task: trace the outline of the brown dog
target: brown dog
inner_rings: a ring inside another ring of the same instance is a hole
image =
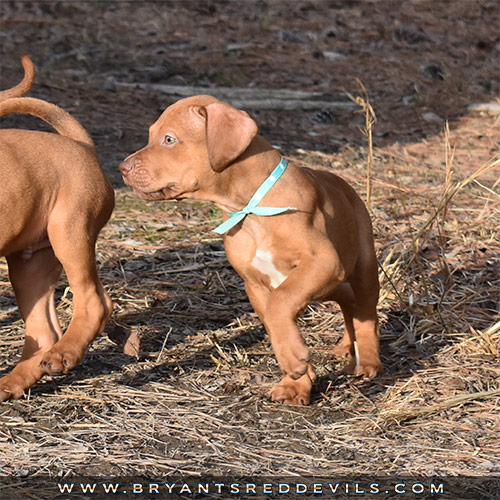
[[[370,218],[361,199],[342,179],[330,173],[290,165],[262,200],[262,207],[294,207],[274,216],[248,215],[224,235],[224,242],[228,260],[244,280],[249,299],[265,326],[284,377],[270,392],[272,400],[293,404],[308,404],[312,385],[316,377],[309,359],[308,350],[299,331],[296,319],[310,302],[319,299],[333,299],[339,303],[345,318],[345,332],[342,342],[334,351],[336,355],[353,357],[345,371],[370,378],[380,373],[382,367],[379,357],[379,329],[376,309],[379,291],[377,266]],[[280,161],[282,155],[257,134],[257,125],[247,114],[209,96],[196,96],[180,100],[168,108],[150,128],[148,145],[127,158],[120,166],[125,182],[148,200],[195,198],[214,202],[227,214],[242,210]]]
[[[26,325],[26,337],[21,359],[12,372],[0,379],[0,400],[19,397],[46,373],[54,374],[70,370],[80,362],[89,344],[103,329],[111,313],[112,305],[98,278],[95,257],[95,244],[99,232],[111,215],[114,205],[114,192],[99,164],[93,141],[80,124],[66,112],[56,106],[41,100],[18,97],[30,89],[34,76],[34,67],[28,56],[22,56],[25,76],[22,82],[12,89],[0,93],[0,116],[15,113],[31,114],[44,120],[54,127],[60,134],[17,129],[0,129],[0,256],[6,256],[9,268],[9,276],[14,289],[20,313]],[[74,313],[71,323],[63,337],[57,317],[54,299],[55,286],[64,267],[73,295]]]

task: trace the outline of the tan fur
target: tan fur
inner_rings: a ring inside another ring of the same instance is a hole
[[[80,362],[89,344],[103,329],[111,313],[112,305],[98,278],[95,260],[95,243],[100,230],[110,217],[114,204],[114,193],[99,164],[93,141],[83,127],[71,115],[54,105],[38,99],[18,97],[30,88],[34,75],[33,64],[24,56],[23,63],[26,73],[22,83],[0,94],[0,117],[12,113],[26,113],[42,118],[55,128],[60,134],[17,129],[0,129],[0,242],[0,256],[6,256],[9,268],[9,276],[13,286],[21,315],[26,325],[26,339],[20,362],[9,374],[0,379],[0,400],[19,397],[46,373],[68,372]],[[73,292],[74,314],[66,332],[63,336],[57,317],[54,300],[55,287],[63,267]]]
[[[33,64],[30,58],[25,53],[21,59],[25,74],[22,80],[15,86],[10,89],[0,91],[0,102],[10,98],[19,97],[23,95],[29,91],[34,81],[35,75],[35,69]]]
[[[312,300],[335,299],[341,306],[345,319],[345,333],[341,344],[333,351],[336,355],[352,357],[346,371],[362,376],[372,377],[381,372],[382,367],[379,357],[379,329],[376,309],[379,291],[377,266],[370,218],[363,203],[351,187],[334,174],[291,165],[261,202],[261,206],[294,207],[298,210],[271,217],[248,216],[223,237],[228,260],[244,280],[249,299],[265,326],[278,361],[285,374],[281,382],[269,392],[273,400],[293,404],[308,404],[315,376],[307,348],[297,326],[297,317]],[[125,182],[149,200],[195,198],[214,202],[227,213],[242,209],[280,161],[280,154],[256,133],[257,127],[247,114],[209,96],[197,96],[181,100],[169,107],[151,127],[148,145],[125,160],[120,166]],[[176,138],[172,145],[165,142],[166,134]],[[354,340],[360,356],[356,361]]]

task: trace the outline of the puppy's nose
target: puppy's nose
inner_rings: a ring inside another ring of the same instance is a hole
[[[133,157],[129,157],[122,162],[119,167],[121,172],[122,172],[122,176],[127,174],[137,165],[138,161]]]

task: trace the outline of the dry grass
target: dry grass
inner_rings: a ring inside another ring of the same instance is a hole
[[[312,304],[300,320],[321,376],[310,407],[292,408],[266,402],[264,395],[280,374],[262,327],[246,299],[242,282],[226,262],[220,238],[209,233],[221,216],[213,207],[199,203],[146,204],[127,191],[119,190],[117,208],[99,243],[100,273],[115,303],[115,314],[107,331],[113,338],[131,332],[142,341],[138,359],[122,355],[105,334],[94,343],[82,365],[68,376],[45,379],[23,400],[3,404],[0,409],[0,474],[193,474],[212,473],[306,475],[366,473],[431,474],[487,476],[498,471],[500,297],[498,157],[484,162],[486,152],[477,138],[479,131],[494,144],[500,138],[492,117],[474,117],[428,142],[423,152],[415,144],[374,149],[372,207],[382,287],[380,309],[384,374],[370,383],[338,375],[343,362],[331,358],[329,352],[342,333],[342,318],[334,303]],[[0,267],[1,368],[12,368],[24,337],[2,261]],[[337,156],[302,150],[289,158],[300,164],[317,164],[336,170],[361,191],[366,177],[365,149],[350,147]],[[66,322],[71,314],[70,292],[62,286],[59,310]],[[438,168],[432,151],[441,149]]]
[[[361,133],[367,138],[368,148],[366,167],[366,205],[369,212],[371,212],[372,173],[373,159],[373,126],[376,121],[376,116],[372,106],[371,106],[366,88],[360,80],[356,78],[356,81],[362,90],[363,96],[353,97],[350,93],[346,92],[347,96],[360,107],[365,119],[365,124],[364,128],[360,128]]]

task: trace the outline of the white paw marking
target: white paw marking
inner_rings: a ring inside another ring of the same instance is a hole
[[[276,288],[282,283],[286,280],[287,276],[277,270],[273,263],[272,258],[271,252],[265,252],[259,249],[257,249],[255,256],[251,263],[252,266],[263,274],[269,277],[272,288]]]

